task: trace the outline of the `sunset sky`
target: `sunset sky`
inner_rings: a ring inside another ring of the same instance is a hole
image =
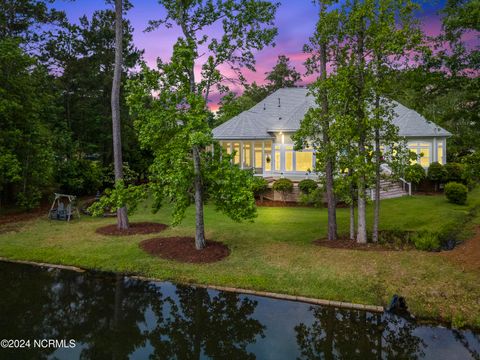
[[[302,47],[308,40],[314,29],[317,18],[316,6],[309,0],[283,0],[277,12],[276,23],[278,34],[275,47],[270,47],[258,52],[256,56],[257,63],[256,67],[257,73],[245,72],[248,81],[256,81],[261,84],[264,80],[265,72],[270,70],[276,62],[278,55],[284,54],[290,58],[291,62],[302,75],[305,70],[303,66],[305,56],[302,52]],[[135,7],[129,11],[127,16],[134,28],[134,42],[137,47],[145,50],[144,60],[153,67],[158,56],[167,61],[171,54],[173,45],[180,33],[176,28],[169,29],[161,28],[153,32],[144,32],[149,20],[162,18],[166,13],[156,0],[130,0]],[[73,2],[65,1],[59,1],[55,3],[55,8],[65,10],[70,21],[76,22],[80,16],[86,14],[89,18],[95,10],[108,7],[101,1],[78,0]],[[424,2],[422,11],[418,16],[422,22],[424,31],[428,35],[436,35],[440,32],[441,22],[438,10],[443,8],[445,0]],[[217,96],[212,99],[212,108],[216,108]],[[303,82],[308,83],[309,79],[305,78]]]

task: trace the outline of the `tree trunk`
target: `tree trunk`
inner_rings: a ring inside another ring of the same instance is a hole
[[[366,188],[367,184],[365,172],[365,164],[367,160],[367,153],[365,147],[367,139],[365,119],[365,113],[363,109],[363,105],[365,88],[365,80],[364,76],[365,68],[364,48],[365,26],[365,20],[362,16],[359,20],[358,29],[356,54],[357,58],[356,64],[357,76],[358,80],[357,87],[357,101],[360,101],[357,105],[358,140],[358,154],[361,164],[360,172],[358,178],[358,205],[357,238],[357,242],[363,244],[367,242],[367,230],[366,207]],[[357,6],[357,1],[355,1],[353,6]]]
[[[195,241],[195,246],[197,250],[204,249],[206,245],[204,231],[204,223],[203,200],[203,186],[201,174],[201,164],[200,151],[196,145],[192,150],[193,159],[194,165],[194,173],[195,177],[194,181],[195,191],[195,208],[196,218]]]
[[[327,154],[325,164],[325,178],[326,192],[328,211],[328,230],[327,234],[328,240],[337,240],[336,202],[334,190],[334,161],[330,153],[330,149],[327,148]],[[328,98],[325,89],[322,93],[322,108],[323,118],[322,135],[324,146],[329,147],[330,143],[329,133]],[[327,78],[327,45],[326,40],[322,39],[322,43],[320,47],[321,74],[319,75],[324,82]],[[321,15],[325,10],[325,4],[322,3]]]
[[[195,192],[194,196],[195,200],[195,214],[196,218],[195,227],[195,246],[197,250],[201,250],[205,248],[206,244],[204,230],[205,227],[204,222],[203,195],[203,183],[201,171],[201,158],[200,153],[201,149],[197,146],[192,146],[192,154],[194,169],[194,186]],[[180,26],[185,37],[189,43],[195,42],[192,35],[187,27],[185,19],[186,17],[184,6],[182,2],[177,2],[179,6],[180,22]],[[194,68],[194,64],[188,69],[188,78],[190,86],[190,91],[195,94],[196,90],[195,75]],[[206,97],[204,102],[208,103],[208,97]]]
[[[355,240],[355,192],[354,185],[353,181],[350,181],[350,207],[349,205],[350,211],[350,240]],[[351,178],[353,174],[351,173],[353,173],[351,169],[349,169],[349,178]]]
[[[358,210],[357,239],[357,243],[367,243],[366,215],[366,186],[365,175],[360,175],[358,183]]]
[[[121,137],[120,114],[120,89],[121,83],[122,61],[123,22],[122,17],[122,0],[115,0],[115,63],[111,97],[112,119],[113,150],[114,156],[114,160],[115,182],[123,180],[123,171],[122,148]],[[129,227],[127,211],[126,207],[124,206],[117,210],[117,227],[120,229],[126,229]]]
[[[380,147],[380,132],[377,127],[375,130],[375,187],[374,210],[374,215],[372,235],[372,242],[378,242],[379,221],[380,211],[380,178],[381,174],[380,167],[381,156]]]
[[[357,240],[358,243],[367,243],[366,215],[366,180],[365,169],[361,168],[358,178],[358,205]],[[356,51],[357,58],[356,61],[358,82],[357,87],[357,101],[363,102],[364,100],[365,85],[364,74],[365,69],[364,48],[364,31],[365,27],[364,21],[363,17],[358,20],[360,21],[358,33],[358,43]],[[361,163],[361,167],[365,167],[366,157],[366,143],[365,114],[363,108],[363,103],[359,103],[357,106],[357,117],[359,138],[358,143],[358,153]],[[354,2],[354,6],[356,6],[356,2]]]

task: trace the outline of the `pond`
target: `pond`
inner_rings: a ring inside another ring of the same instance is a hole
[[[0,349],[0,359],[171,359],[371,359],[478,359],[480,352],[480,335],[471,331],[458,331],[439,326],[421,325],[390,314],[381,314],[319,306],[302,303],[212,290],[163,282],[145,281],[119,275],[91,272],[79,273],[71,271],[0,262],[1,295],[0,300],[0,339],[17,339],[30,340],[30,346],[22,349]],[[57,343],[39,342],[43,339],[57,340]]]

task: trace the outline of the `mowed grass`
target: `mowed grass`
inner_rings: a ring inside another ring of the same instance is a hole
[[[387,305],[393,293],[405,296],[410,309],[416,316],[443,319],[457,326],[480,326],[480,273],[473,271],[464,271],[461,266],[438,254],[413,250],[384,252],[329,249],[313,245],[312,241],[326,236],[327,209],[301,208],[258,208],[258,216],[254,223],[235,223],[210,206],[205,206],[206,238],[226,243],[232,252],[225,260],[211,264],[184,264],[153,257],[143,252],[137,244],[141,241],[152,237],[183,236],[194,236],[194,210],[190,208],[182,224],[155,235],[143,235],[123,237],[104,236],[95,233],[96,228],[116,221],[114,219],[83,217],[70,223],[48,220],[43,218],[20,224],[17,230],[0,234],[0,257],[79,266],[84,268],[131,273],[171,281],[229,286],[367,304]],[[473,206],[480,204],[480,188],[469,193],[469,203],[465,206],[454,205],[447,202],[443,196],[416,196],[382,201],[381,229],[389,229],[438,231],[444,226],[463,218]],[[166,207],[156,214],[152,214],[146,202],[135,215],[131,216],[131,221],[150,221],[170,223],[170,208]],[[348,232],[348,209],[338,209],[339,230],[342,234]],[[368,217],[371,223],[371,206]],[[473,222],[480,223],[477,217]]]

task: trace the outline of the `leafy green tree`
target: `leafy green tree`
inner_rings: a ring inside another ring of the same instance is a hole
[[[479,46],[467,46],[464,41],[464,35],[468,33],[478,37],[478,12],[480,7],[478,0],[448,0],[442,12],[442,31],[439,36],[429,39],[431,45],[420,52],[417,61],[418,67],[414,69],[398,70],[393,78],[390,91],[391,96],[405,105],[414,109],[430,120],[452,132],[452,136],[447,141],[447,153],[448,161],[457,161],[474,151],[479,151],[480,122],[479,118],[480,110],[480,79],[478,75],[480,68]]]
[[[0,188],[3,200],[14,201],[22,207],[28,209],[34,208],[38,203],[47,186],[52,184],[54,165],[54,152],[52,146],[53,139],[50,123],[57,110],[55,106],[55,94],[52,89],[49,77],[44,68],[33,58],[28,55],[21,48],[18,40],[7,39],[0,41],[0,121],[1,125],[0,130],[0,166],[5,169],[0,178]]]
[[[295,134],[294,139],[296,143],[296,149],[299,150],[312,143],[316,152],[317,160],[323,165],[321,171],[324,175],[325,186],[328,211],[328,225],[327,238],[330,240],[337,240],[336,201],[334,187],[334,179],[336,150],[333,145],[331,139],[330,128],[333,118],[329,108],[329,100],[326,89],[324,85],[327,79],[327,64],[329,61],[328,49],[332,42],[333,38],[337,35],[338,15],[336,11],[328,12],[328,6],[333,5],[336,1],[319,1],[320,6],[319,13],[319,18],[314,35],[310,39],[310,43],[304,47],[304,51],[310,55],[310,58],[306,61],[307,73],[311,74],[318,73],[318,78],[310,87],[310,92],[313,96],[317,106],[309,110],[301,124],[300,131]]]
[[[52,35],[43,52],[44,61],[55,75],[55,84],[60,92],[59,103],[61,110],[56,127],[66,140],[56,146],[64,158],[83,157],[100,160],[103,167],[113,163],[111,116],[111,98],[115,58],[115,12],[111,9],[94,11],[91,18],[83,15],[79,20],[79,25],[67,24],[56,34]],[[140,152],[133,126],[133,120],[129,117],[123,89],[130,70],[138,65],[142,52],[133,45],[133,29],[128,20],[123,20],[122,47],[123,51],[122,82],[120,96],[121,128],[123,141],[124,161],[129,163],[137,172],[144,173],[148,165],[148,153]],[[129,4],[125,3],[125,11],[129,9]]]
[[[314,35],[305,49],[311,55],[306,64],[310,71],[319,73],[318,80],[309,87],[317,106],[309,110],[296,137],[296,147],[303,147],[309,140],[314,144],[325,180],[329,213],[329,239],[336,239],[334,175],[347,173],[349,177],[355,176],[358,208],[357,241],[363,243],[367,241],[366,216],[366,190],[374,178],[379,187],[381,157],[380,144],[384,146],[384,158],[394,153],[394,144],[399,141],[398,130],[392,123],[393,115],[392,104],[389,99],[382,97],[389,70],[405,62],[404,51],[412,48],[422,38],[413,20],[414,3],[410,1],[395,1],[391,0],[379,1],[346,1],[341,7],[330,1],[320,2],[320,18]],[[377,207],[374,234],[378,234],[379,202],[377,198]],[[326,73],[328,63],[334,71],[330,75]]]
[[[272,27],[277,5],[266,1],[238,0],[181,2],[170,0],[163,0],[159,3],[165,7],[167,13],[166,18],[150,22],[150,31],[162,25],[169,27],[176,23],[182,34],[175,45],[170,64],[159,61],[159,71],[143,69],[143,79],[132,86],[130,100],[133,114],[138,118],[137,124],[142,144],[153,150],[155,157],[152,167],[153,179],[158,185],[152,187],[158,205],[165,198],[175,201],[174,222],[178,222],[193,199],[195,204],[196,222],[195,242],[197,250],[205,247],[203,207],[210,188],[222,189],[226,196],[213,198],[218,208],[237,220],[242,218],[251,219],[255,214],[254,200],[248,178],[225,157],[221,158],[217,148],[212,157],[204,150],[214,142],[208,123],[209,113],[206,107],[213,86],[223,90],[223,77],[218,68],[221,64],[230,64],[236,72],[243,66],[253,70],[255,62],[253,51],[272,43],[278,29]],[[242,187],[240,181],[223,181],[221,177],[207,177],[209,158],[217,175],[224,173],[226,178],[247,180]],[[221,36],[216,39],[207,31],[218,24],[221,28]],[[209,54],[203,58],[199,52],[201,46],[207,47]],[[200,66],[201,72],[198,78],[195,72],[196,65]],[[152,97],[152,91],[157,91],[158,96]],[[208,185],[207,178],[214,183]],[[198,63],[205,57],[205,63]]]
[[[16,39],[25,50],[38,51],[40,43],[44,41],[52,31],[51,27],[60,26],[65,22],[65,13],[57,10],[52,7],[54,0],[4,0],[0,2],[0,40],[8,39]]]

